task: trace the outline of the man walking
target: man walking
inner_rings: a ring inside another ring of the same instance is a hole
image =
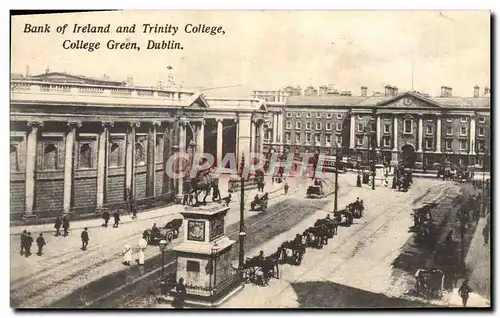
[[[119,210],[118,210],[113,213],[114,221],[113,228],[118,228],[120,219],[120,215]]]
[[[57,216],[55,222],[54,227],[56,230],[56,234],[54,235],[59,236],[60,236],[60,230],[62,223],[62,222],[59,216]]]
[[[89,236],[87,227],[85,227],[81,234],[82,246],[81,250],[85,251],[87,248],[89,240]]]
[[[26,244],[27,230],[24,230],[21,235],[20,243],[21,247],[20,251],[20,255],[23,255],[26,251],[25,246],[26,248]]]
[[[38,247],[37,255],[40,256],[42,255],[42,250],[46,243],[45,241],[42,233],[40,233],[38,238],[36,242]]]
[[[461,286],[459,290],[459,293],[462,299],[463,307],[466,307],[469,296],[469,293],[472,291],[468,285],[468,279],[465,279]]]
[[[31,236],[31,232],[28,232],[26,237],[25,238],[25,256],[28,257],[31,255],[31,247],[33,242],[33,238]]]
[[[62,222],[62,226],[64,231],[63,236],[65,237],[69,235],[68,230],[70,226],[69,220],[66,215],[65,217],[64,215]]]
[[[103,213],[104,224],[102,225],[106,228],[107,228],[110,217],[110,215],[108,209],[105,209]]]

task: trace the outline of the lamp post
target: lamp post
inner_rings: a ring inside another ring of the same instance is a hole
[[[334,206],[334,212],[337,212],[338,206],[338,171],[340,164],[339,165],[340,160],[339,151],[339,145],[338,143],[335,152],[336,157],[335,160],[335,187]]]
[[[243,231],[245,230],[244,219],[245,196],[244,195],[245,187],[244,170],[245,162],[245,158],[244,153],[242,153],[240,171],[240,182],[241,186],[240,195],[240,212],[239,245],[239,264],[238,268],[240,269],[241,273],[244,265],[244,240],[246,233]]]
[[[165,284],[164,267],[165,264],[164,255],[167,245],[167,241],[163,239],[159,242],[159,246],[161,253],[162,257],[161,259],[162,261],[160,285],[161,289],[161,292],[164,293],[163,289],[164,289]]]
[[[216,284],[217,264],[217,255],[219,251],[219,247],[217,244],[217,242],[215,242],[211,249],[212,260],[213,264],[212,263],[213,279],[213,290],[216,290],[217,282]]]
[[[372,154],[372,161],[371,165],[372,173],[372,190],[375,190],[375,181],[376,171],[375,166],[376,156],[374,142],[375,138],[372,137],[374,137],[374,133],[371,133],[370,136],[372,138],[370,138]]]

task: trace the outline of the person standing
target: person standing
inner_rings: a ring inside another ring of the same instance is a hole
[[[70,228],[70,223],[68,218],[66,217],[68,216],[64,216],[62,222],[62,226],[64,231],[63,235],[64,237],[68,236],[69,233],[68,232],[69,226]]]
[[[468,284],[468,279],[465,279],[461,286],[459,290],[459,293],[462,299],[463,308],[467,306],[467,302],[469,297],[469,293],[472,291]]]
[[[55,237],[60,236],[60,230],[62,223],[62,222],[59,216],[57,216],[55,222],[54,227],[56,230],[56,232]]]
[[[38,238],[36,242],[38,247],[37,255],[39,256],[43,255],[42,254],[43,245],[44,247],[46,244],[45,240],[43,236],[43,233],[40,233]]]
[[[137,209],[135,204],[132,200],[131,209],[132,215],[132,219],[135,220],[137,219]]]
[[[89,242],[89,236],[87,227],[85,227],[81,234],[82,246],[81,250],[82,249],[84,251],[86,250]]]
[[[288,183],[289,182],[285,181],[284,189],[285,195],[287,195],[289,187]]]
[[[28,232],[26,236],[25,237],[25,256],[28,257],[31,255],[31,247],[33,242],[33,238],[31,236],[31,232]]]
[[[102,225],[106,228],[107,228],[110,217],[110,215],[108,209],[105,209],[103,213],[104,224]]]
[[[139,265],[144,265],[145,257],[144,252],[147,246],[147,242],[144,236],[139,240],[138,245],[139,249],[138,254],[138,261]]]
[[[113,213],[114,221],[113,228],[118,228],[120,219],[120,215],[119,210],[118,210]]]
[[[21,249],[20,250],[20,255],[24,255],[22,254],[26,253],[26,244],[27,230],[24,230],[21,235],[20,244]]]
[[[184,279],[182,278],[181,277],[176,285],[176,295],[172,303],[172,306],[175,308],[184,308],[184,300],[186,293],[186,289],[184,283]]]
[[[127,266],[130,266],[132,259],[132,252],[131,248],[129,244],[126,244],[123,252],[124,260],[123,264]]]

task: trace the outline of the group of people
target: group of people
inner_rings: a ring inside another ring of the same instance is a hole
[[[21,246],[20,255],[25,255],[23,256],[28,257],[32,254],[31,252],[31,248],[34,241],[32,235],[31,237],[31,232],[30,233],[25,229],[21,235]],[[43,233],[40,233],[39,236],[36,241],[38,249],[37,254],[37,255],[41,257],[43,248],[46,244],[45,240],[43,236]]]
[[[113,224],[113,228],[118,228],[120,220],[120,214],[121,208],[113,213],[114,222]],[[110,220],[110,214],[108,210],[106,208],[103,213],[103,217],[104,223],[101,225],[106,228],[107,228],[109,220]],[[136,217],[134,214],[132,218],[135,219]]]

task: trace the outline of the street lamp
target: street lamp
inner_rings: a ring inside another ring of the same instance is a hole
[[[161,276],[160,285],[161,292],[164,293],[163,289],[164,289],[165,284],[164,269],[164,254],[166,250],[167,245],[167,241],[163,239],[159,242],[159,248],[161,252],[162,258]]]
[[[245,164],[245,158],[244,153],[242,153],[240,171],[240,183],[241,187],[240,194],[240,216],[239,239],[239,264],[238,269],[239,267],[241,274],[243,269],[244,263],[244,239],[246,234],[245,232],[244,217],[245,197],[244,193],[245,189],[244,170]]]
[[[217,284],[216,285],[216,280],[217,266],[216,268],[217,262],[217,255],[219,251],[220,250],[218,244],[217,246],[217,242],[215,242],[211,249],[212,260],[213,264],[212,263],[213,278],[214,276],[213,283],[213,288],[215,291]]]
[[[371,165],[372,173],[372,190],[375,190],[375,179],[376,171],[375,166],[376,156],[374,142],[374,133],[371,133],[370,136],[371,137],[370,139],[372,151],[372,161]]]
[[[335,161],[335,187],[334,206],[334,212],[337,212],[338,206],[338,171],[340,164],[339,165],[340,160],[339,151],[339,145],[338,143],[335,152],[336,156]]]

